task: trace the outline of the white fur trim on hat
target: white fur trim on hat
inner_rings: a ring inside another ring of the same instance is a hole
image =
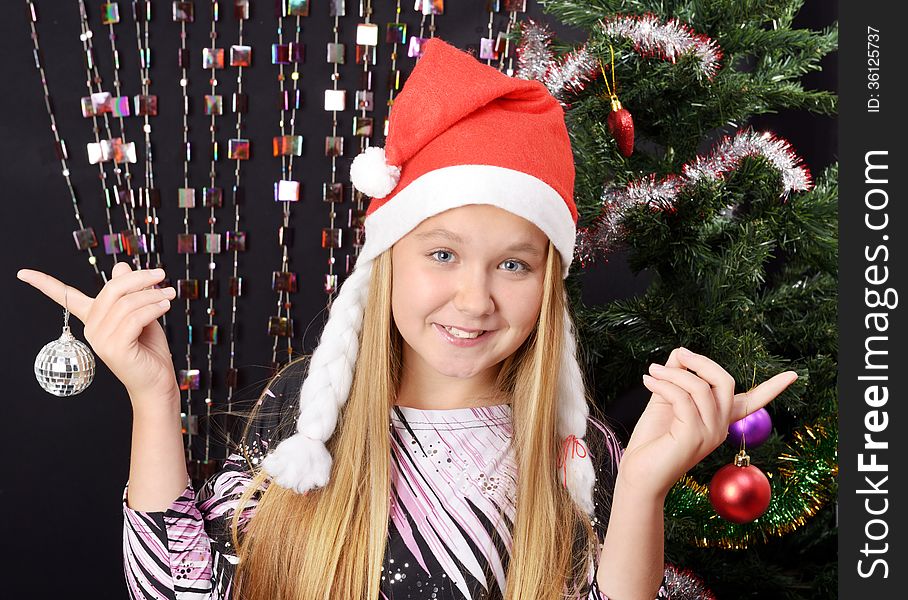
[[[390,247],[425,219],[452,208],[472,204],[488,204],[497,206],[532,222],[546,234],[556,247],[562,257],[563,275],[566,279],[573,258],[576,230],[572,215],[563,198],[549,185],[536,177],[520,171],[497,166],[476,164],[478,165],[456,165],[437,169],[421,175],[367,217],[365,222],[366,240],[359,259],[371,260]]]
[[[384,198],[396,187],[400,177],[400,166],[388,165],[384,147],[369,146],[354,158],[350,168],[350,175],[353,186],[361,192],[373,198]]]

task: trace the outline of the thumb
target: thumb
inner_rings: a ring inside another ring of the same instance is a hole
[[[113,278],[121,276],[128,273],[132,272],[132,269],[128,262],[124,261],[118,261],[113,267],[111,271],[111,277]]]

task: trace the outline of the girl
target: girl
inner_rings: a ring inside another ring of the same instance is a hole
[[[352,162],[351,178],[356,189],[372,198],[366,217],[366,243],[334,302],[313,356],[291,362],[271,380],[249,418],[241,445],[196,494],[184,468],[178,392],[165,339],[156,319],[166,311],[174,290],[145,289],[164,278],[161,270],[133,272],[121,263],[96,299],[70,292],[71,313],[85,322],[85,337],[128,389],[135,416],[129,484],[124,492],[124,569],[132,598],[355,599],[444,599],[667,598],[663,577],[663,500],[676,479],[725,440],[728,424],[767,404],[796,378],[794,372],[781,373],[746,394],[734,395],[734,379],[710,358],[677,348],[643,380],[653,394],[623,453],[612,429],[590,415],[563,283],[572,261],[577,215],[573,197],[574,161],[560,105],[540,82],[510,78],[434,37],[395,101],[385,148],[369,148]],[[63,287],[55,278],[23,270],[21,277],[63,304]]]

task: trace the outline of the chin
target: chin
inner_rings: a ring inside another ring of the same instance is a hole
[[[440,359],[432,362],[432,368],[437,372],[447,377],[465,379],[471,378],[484,371],[488,368],[484,360],[481,365],[478,361],[470,361],[470,364],[462,365],[453,365],[450,360],[445,360],[445,356]]]

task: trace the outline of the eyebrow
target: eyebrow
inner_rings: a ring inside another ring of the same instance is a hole
[[[415,237],[420,240],[432,238],[442,238],[462,245],[466,245],[466,241],[459,235],[449,230],[442,228],[438,228],[416,234]],[[523,251],[538,256],[542,254],[536,246],[529,242],[518,242],[507,247],[505,251]]]

